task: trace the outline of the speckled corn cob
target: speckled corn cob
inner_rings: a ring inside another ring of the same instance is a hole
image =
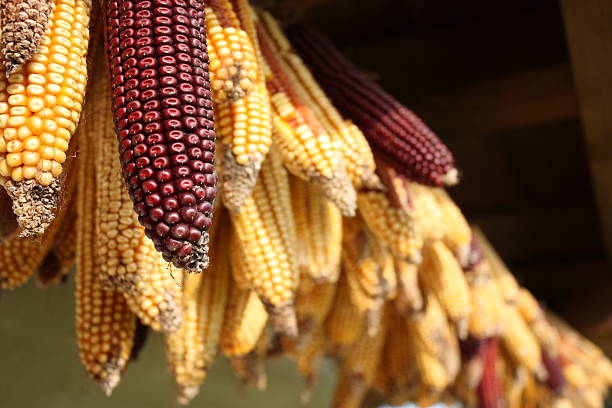
[[[76,302],[76,321],[77,341],[82,364],[90,377],[109,395],[118,384],[129,360],[135,332],[136,318],[129,308],[122,294],[112,290],[105,290],[96,273],[95,256],[96,245],[94,216],[96,193],[95,170],[92,164],[96,153],[93,149],[92,133],[84,130],[78,134],[80,151],[78,166],[77,231],[77,269],[75,294]],[[81,126],[83,130],[87,125],[86,121]]]
[[[185,404],[192,400],[198,393],[200,385],[204,379],[217,354],[224,317],[224,313],[229,292],[230,273],[229,259],[225,255],[228,250],[229,243],[226,237],[228,220],[220,216],[217,221],[220,225],[215,225],[216,230],[212,232],[213,242],[211,253],[216,260],[205,274],[197,275],[185,275],[183,283],[183,295],[184,321],[181,327],[176,331],[167,335],[166,340],[166,357],[177,386],[177,401],[181,404]]]
[[[472,310],[469,288],[464,273],[456,258],[442,241],[434,241],[425,245],[423,252],[423,261],[419,270],[419,276],[425,291],[435,295],[457,329],[460,338],[467,336],[470,315]]]
[[[261,50],[266,61],[272,72],[272,78],[266,82],[271,92],[271,100],[274,108],[273,121],[273,139],[278,146],[284,163],[291,172],[304,180],[317,184],[328,199],[336,204],[345,216],[353,216],[355,209],[355,192],[348,177],[339,144],[330,138],[317,119],[305,104],[300,91],[303,87],[299,79],[282,60],[278,58],[273,48],[271,38],[261,24],[259,28]]]
[[[339,275],[342,244],[342,216],[339,210],[329,200],[325,199],[317,187],[313,184],[305,182],[293,176],[290,180],[293,212],[295,220],[296,230],[300,232],[297,237],[297,259],[300,272],[316,282],[335,282]]]
[[[239,243],[239,251],[244,260],[243,265],[245,277],[249,285],[258,295],[264,304],[277,331],[293,338],[297,333],[294,305],[295,292],[299,279],[296,261],[296,235],[291,206],[288,176],[275,152],[271,152],[263,166],[252,194],[245,202],[239,214],[231,214],[232,221]]]
[[[155,3],[145,0],[114,0],[106,3],[105,43],[110,68],[116,133],[119,140],[123,174],[141,224],[165,260],[191,272],[200,272],[208,266],[208,235],[216,192],[214,165],[215,139],[209,77],[203,2],[195,0],[161,0]]]
[[[99,79],[93,83],[90,90],[98,99],[90,100],[85,116],[88,122],[83,125],[96,153],[94,161],[96,189],[95,223],[96,233],[96,267],[101,281],[123,292],[132,311],[137,314],[141,321],[155,330],[174,331],[181,325],[180,289],[167,269],[167,265],[155,250],[153,243],[145,234],[144,228],[140,225],[121,175],[121,164],[117,155],[118,145],[113,128],[111,105],[110,84],[104,72],[106,68],[101,55],[95,67],[94,76]]]
[[[403,208],[398,208],[393,206],[385,193],[376,191],[371,191],[367,192],[359,192],[358,197],[359,211],[364,220],[377,239],[389,247],[394,257],[409,262],[416,262],[420,261],[421,257],[420,253],[422,245],[421,237],[415,229],[415,222],[411,215],[406,212]]]
[[[53,219],[60,199],[61,181],[59,177],[62,172],[70,139],[76,128],[82,108],[87,79],[86,57],[89,37],[89,16],[91,5],[90,0],[56,0],[51,5],[53,13],[35,56],[26,64],[7,77],[0,71],[0,173],[0,181],[13,201],[13,209],[21,229],[21,236],[30,237],[42,234]],[[13,65],[6,68],[14,69]]]
[[[362,129],[370,142],[381,157],[399,172],[420,183],[437,186],[457,183],[457,175],[452,154],[434,133],[411,111],[402,105],[372,80],[368,78],[343,57],[324,36],[313,28],[296,27],[289,31],[292,42],[339,109]]]
[[[0,45],[6,70],[7,76],[17,71],[24,63],[32,58],[45,32],[51,10],[51,2],[46,0],[12,0],[4,2],[0,14],[0,27],[2,27],[2,35]]]
[[[343,358],[338,381],[334,393],[332,406],[335,408],[359,408],[367,391],[373,383],[375,374],[382,355],[382,349],[384,345],[387,329],[387,318],[385,315],[379,322],[379,326],[375,331],[377,335],[369,336],[366,331],[362,331],[358,340],[348,349],[346,354]]]
[[[207,33],[209,41],[210,67],[211,73],[211,85],[215,102],[222,102],[234,100],[244,97],[253,89],[257,76],[258,67],[253,46],[246,32],[242,30],[237,16],[228,0],[206,0]]]
[[[231,286],[224,317],[224,322],[220,342],[220,349],[223,354],[228,357],[233,357],[246,355],[254,350],[258,341],[265,329],[268,319],[268,315],[263,304],[255,292],[250,289],[243,289],[234,283]]]
[[[268,92],[262,79],[256,83],[253,90],[247,96],[236,101],[216,104],[216,113],[217,133],[222,153],[219,163],[219,174],[222,197],[226,206],[233,212],[239,212],[242,205],[251,192],[256,182],[259,171],[272,143],[272,126],[270,101]]]

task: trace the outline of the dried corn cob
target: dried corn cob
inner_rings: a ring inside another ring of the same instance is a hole
[[[496,365],[498,358],[498,343],[497,338],[490,338],[485,340],[484,340],[480,358],[482,359],[483,367],[482,377],[478,387],[479,407],[484,408],[498,408],[502,405],[501,391],[498,379]]]
[[[342,276],[339,281],[335,296],[333,305],[325,321],[326,333],[330,347],[334,351],[343,349],[357,341],[364,325],[364,320],[358,309],[352,302],[350,290],[346,277]]]
[[[472,235],[471,228],[461,211],[444,190],[435,188],[431,190],[437,201],[441,214],[441,222],[439,226],[443,231],[444,237],[444,241],[448,248],[452,250],[459,260],[462,266],[467,266],[471,249]]]
[[[304,180],[317,184],[328,199],[338,206],[345,216],[354,216],[355,206],[355,191],[348,177],[339,146],[326,132],[298,95],[297,88],[303,87],[296,76],[282,62],[276,55],[270,43],[271,39],[264,28],[260,26],[260,45],[265,60],[272,72],[272,78],[266,82],[271,91],[271,100],[274,108],[273,119],[273,137],[285,164],[292,173]]]
[[[542,351],[542,362],[546,370],[546,384],[550,390],[558,393],[562,391],[565,385],[565,379],[562,365],[560,359],[558,355],[552,355],[545,351]]]
[[[268,92],[263,81],[258,81],[251,92],[244,98],[232,102],[218,103],[216,107],[217,134],[222,148],[222,154],[219,163],[219,177],[223,200],[226,206],[233,212],[239,212],[240,208],[251,192],[256,182],[258,173],[265,158],[269,151],[272,140],[272,130],[270,100]]]
[[[101,281],[124,293],[132,311],[137,314],[141,321],[155,330],[174,331],[181,325],[180,291],[161,256],[155,251],[153,243],[145,234],[144,228],[139,224],[137,216],[132,210],[133,205],[124,184],[121,174],[121,164],[117,155],[118,145],[113,129],[111,106],[110,84],[104,72],[105,65],[101,55],[95,67],[94,76],[99,79],[91,85],[91,92],[100,98],[95,104],[89,104],[85,115],[88,122],[86,131],[95,132],[89,136],[96,155],[94,161],[96,186],[96,196],[95,219],[97,244],[96,249],[97,269]]]
[[[212,232],[213,242],[211,253],[216,260],[205,274],[199,275],[184,275],[183,303],[185,311],[184,323],[176,332],[168,334],[166,338],[166,354],[168,363],[177,385],[178,389],[177,401],[181,404],[186,404],[197,395],[199,388],[216,356],[224,319],[224,313],[229,292],[230,269],[228,256],[222,256],[228,252],[228,241],[225,236],[227,220],[220,216],[216,219],[218,223]]]
[[[216,102],[232,101],[244,97],[253,89],[257,76],[257,63],[253,46],[246,32],[241,29],[239,20],[228,0],[206,0],[207,34],[209,38],[209,45],[211,80],[211,86],[214,98]]]
[[[70,139],[76,128],[82,107],[87,78],[86,58],[89,36],[88,24],[91,0],[56,0],[51,5],[53,13],[35,56],[24,66],[16,68],[10,63],[7,68],[16,71],[7,77],[0,72],[0,130],[4,136],[0,140],[0,181],[13,201],[13,209],[21,230],[21,236],[30,237],[42,234],[53,219],[59,203],[61,184],[59,177],[62,172]],[[5,31],[2,36],[13,40]],[[21,10],[22,4],[16,7]]]
[[[265,329],[268,319],[268,315],[261,301],[255,292],[249,289],[242,289],[234,283],[231,286],[224,317],[224,323],[220,340],[220,349],[223,354],[228,357],[232,357],[246,355],[254,350],[258,341]]]
[[[295,257],[296,234],[291,206],[288,176],[275,152],[271,152],[268,158],[264,163],[252,195],[246,200],[239,214],[231,214],[233,223],[239,243],[240,254],[243,258],[242,267],[245,279],[263,302],[277,331],[291,338],[296,335],[296,324],[294,306],[294,299],[299,277]]]
[[[2,27],[2,35],[0,45],[1,49],[7,76],[17,71],[24,63],[32,58],[40,42],[42,37],[45,33],[51,10],[51,2],[46,0],[34,0],[18,1],[12,0],[4,3],[0,15],[0,27]]]
[[[140,222],[166,261],[192,272],[202,271],[208,264],[208,235],[216,192],[214,165],[215,138],[210,90],[203,3],[197,1],[174,3],[167,0],[155,4],[148,1],[113,0],[106,4],[105,42],[110,67],[116,132],[119,140],[123,175],[128,186]]]
[[[401,260],[394,260],[395,272],[397,276],[397,296],[395,300],[395,305],[397,310],[400,315],[407,317],[422,310],[424,306],[423,298],[418,280],[418,265],[409,263]]]
[[[308,393],[311,388],[318,383],[321,360],[325,353],[326,343],[325,332],[323,326],[317,326],[312,332],[306,341],[297,349],[290,352],[290,355],[295,361],[298,371],[306,383],[306,392]]]
[[[314,332],[316,332],[322,324],[329,312],[333,303],[336,290],[336,283],[327,282],[319,284],[312,283],[310,278],[302,276],[296,299],[296,314],[297,316],[299,337],[296,344],[291,344],[283,345],[285,349],[296,348],[298,349],[304,346],[310,339]]]
[[[333,141],[340,144],[347,172],[356,188],[380,189],[381,185],[375,173],[375,164],[373,154],[367,141],[360,129],[351,122],[343,119],[299,57],[293,53],[289,44],[278,24],[269,13],[263,11],[261,15],[262,27],[268,35],[269,42],[273,47],[275,54],[279,56],[282,71],[288,75],[294,88],[300,99]]]
[[[95,170],[91,164],[96,154],[93,149],[91,124],[85,121],[79,129],[80,162],[78,162],[77,235],[77,268],[75,296],[76,300],[76,321],[77,339],[81,360],[87,372],[101,387],[108,396],[119,382],[129,360],[133,344],[136,320],[121,293],[111,290],[105,290],[95,271],[95,219],[94,215],[96,195]]]
[[[434,193],[434,189],[428,186],[424,186],[417,183],[410,182],[406,189],[409,196],[413,217],[415,221],[418,232],[423,238],[423,240],[444,240],[444,233],[442,217],[442,212]]]
[[[421,257],[420,252],[422,245],[422,241],[420,236],[415,229],[414,220],[403,208],[394,207],[389,200],[385,193],[376,191],[371,191],[367,192],[360,192],[358,195],[359,211],[364,220],[377,239],[389,247],[394,257],[409,262],[419,262]]]
[[[469,288],[462,269],[450,250],[440,241],[434,241],[425,245],[423,252],[423,261],[419,270],[419,276],[424,290],[437,296],[442,306],[457,329],[460,338],[465,338],[469,325],[469,319],[472,312]]]
[[[324,36],[313,28],[295,27],[289,33],[293,45],[309,65],[317,79],[323,86],[338,108],[361,128],[370,142],[381,157],[399,172],[420,183],[436,186],[455,184],[458,178],[452,155],[440,140],[414,113],[403,106],[377,84],[357,70],[347,59],[342,56]]]
[[[502,309],[501,317],[503,322],[503,326],[500,337],[504,346],[508,353],[516,363],[526,368],[531,372],[540,377],[544,374],[542,365],[540,347],[536,339],[517,309],[513,306],[505,305]]]
[[[489,278],[485,280],[469,280],[470,297],[471,301],[472,309],[469,320],[469,335],[477,339],[483,339],[499,335],[503,323],[501,313],[503,307],[504,307],[499,290],[494,280]]]
[[[308,276],[316,282],[336,282],[339,273],[342,244],[342,217],[340,211],[329,201],[323,197],[315,185],[305,182],[293,176],[290,180],[293,212],[295,218],[296,230],[300,232],[298,236],[297,253],[298,266],[302,274]]]
[[[44,267],[44,263],[49,252],[53,246],[56,238],[65,225],[71,225],[69,217],[70,200],[63,200],[63,201],[63,207],[59,210],[58,214],[40,240],[21,237],[16,233],[0,243],[0,289],[15,289],[25,284],[30,277],[40,268]],[[66,189],[66,195],[69,199],[73,195],[76,187],[76,174],[71,174],[70,181]],[[76,172],[75,166],[70,165],[70,173]],[[53,273],[57,272],[57,265],[51,272]]]
[[[264,330],[258,340],[254,350],[244,355],[231,358],[230,361],[235,372],[242,381],[245,386],[260,390],[264,390],[267,386],[266,359],[268,353],[269,337],[267,330]]]
[[[343,359],[338,382],[334,391],[333,404],[335,408],[359,408],[367,391],[374,382],[374,378],[382,353],[382,348],[384,344],[387,330],[387,317],[383,316],[379,323],[375,336],[369,336],[366,331],[361,333],[360,338],[348,349],[346,354]]]

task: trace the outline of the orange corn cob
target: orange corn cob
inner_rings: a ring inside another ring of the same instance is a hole
[[[352,302],[351,297],[350,288],[345,277],[341,277],[338,283],[333,305],[325,321],[326,333],[330,346],[334,350],[343,349],[356,341],[362,331],[364,324],[364,320],[358,309]]]
[[[423,297],[418,280],[418,265],[409,263],[401,260],[394,260],[395,271],[397,278],[397,296],[395,300],[395,305],[399,314],[407,317],[422,310],[424,306]]]

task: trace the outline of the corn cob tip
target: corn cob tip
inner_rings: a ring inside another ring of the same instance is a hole
[[[164,245],[155,244],[157,250],[161,252],[165,260],[171,262],[176,267],[184,270],[190,273],[199,273],[208,268],[209,260],[208,252],[209,234],[205,230],[196,244],[192,244],[188,241],[184,241],[179,249],[175,253],[170,253]],[[188,247],[190,248],[191,252],[186,255],[181,254],[183,248]]]
[[[469,320],[467,317],[463,317],[458,320],[455,325],[457,331],[457,335],[461,341],[467,339],[469,332]]]
[[[14,234],[17,230],[18,226],[17,221],[12,211],[12,201],[8,194],[0,189],[0,242],[8,238]]]
[[[103,366],[104,377],[97,380],[98,384],[106,396],[110,397],[114,389],[119,383],[121,379],[122,366],[124,366],[124,364],[109,362]]]
[[[321,178],[318,182],[325,196],[338,207],[344,217],[351,217],[355,216],[357,207],[357,197],[356,192],[345,173],[332,178]]]
[[[267,377],[265,369],[265,360],[258,354],[259,350],[254,350],[243,356],[230,359],[231,363],[243,382],[244,386],[262,391],[267,388]]]
[[[459,182],[459,172],[456,168],[452,168],[445,174],[440,177],[440,179],[444,185],[448,186],[452,186],[458,184]]]
[[[219,181],[221,196],[226,207],[233,213],[238,214],[244,202],[248,197],[252,191],[256,183],[258,174],[262,163],[252,162],[247,165],[241,165],[236,162],[235,158],[230,149],[227,149],[222,156],[222,161],[218,171]]]
[[[297,320],[294,306],[292,303],[279,306],[272,306],[266,307],[269,314],[270,320],[276,332],[283,338],[288,340],[297,338],[298,333]]]
[[[13,213],[15,214],[20,231],[20,237],[25,238],[30,238],[40,236],[44,233],[55,217],[55,213],[58,206],[61,184],[59,180],[55,179],[49,186],[43,186],[34,180],[27,180],[19,182],[7,181],[4,186],[12,202]]]
[[[177,403],[181,405],[187,405],[199,394],[200,387],[195,385],[191,386],[180,386],[177,391]]]

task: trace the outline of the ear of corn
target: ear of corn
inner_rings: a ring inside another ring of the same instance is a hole
[[[256,182],[258,173],[265,158],[269,151],[272,140],[272,125],[269,94],[262,80],[256,83],[253,90],[245,97],[232,102],[218,103],[216,107],[217,134],[222,148],[222,153],[219,163],[219,173],[222,197],[225,204],[232,212],[239,212],[242,205],[251,192]]]
[[[359,210],[362,217],[370,229],[377,239],[389,247],[394,257],[409,262],[416,262],[420,261],[420,252],[422,245],[421,237],[416,231],[413,218],[402,208],[398,208],[393,206],[384,192],[371,191],[369,192],[360,192],[358,196]]]
[[[268,320],[268,315],[263,304],[255,292],[250,289],[244,289],[233,283],[231,286],[224,317],[224,320],[220,342],[220,347],[221,351],[225,356],[230,357],[243,356],[251,352],[255,349],[258,340],[264,331]]]
[[[209,41],[208,48],[210,56],[211,84],[213,95],[216,101],[221,102],[236,100],[245,96],[253,89],[257,76],[257,63],[253,46],[246,32],[242,30],[237,16],[232,6],[228,0],[207,0],[206,5],[207,33]]]
[[[342,245],[342,217],[340,211],[328,200],[324,198],[319,190],[315,185],[304,182],[296,177],[290,179],[291,189],[291,200],[296,227],[298,232],[297,255],[298,266],[302,274],[317,282],[333,282],[337,280],[339,274]]]
[[[312,283],[306,284],[309,279],[308,277],[302,277],[296,300],[296,314],[297,316],[299,337],[295,345],[285,345],[285,349],[294,348],[300,348],[307,344],[316,331],[317,332],[322,325],[325,318],[328,314],[333,303],[336,290],[336,283],[327,282],[319,284]]]
[[[95,218],[90,215],[94,213],[96,201],[95,167],[90,164],[94,161],[95,154],[93,140],[92,124],[86,121],[81,125],[79,133],[80,160],[78,164],[77,239],[77,268],[75,296],[76,300],[76,320],[77,340],[81,360],[89,376],[97,382],[106,394],[110,394],[118,384],[130,358],[135,330],[136,320],[121,293],[113,290],[105,290],[96,272],[95,255],[96,244],[95,231]]]
[[[501,338],[503,346],[514,361],[539,376],[544,376],[541,358],[541,351],[537,340],[516,308],[510,305],[503,306],[501,316],[504,323],[501,332]]]
[[[394,265],[397,278],[397,296],[395,300],[395,305],[397,310],[400,315],[407,317],[422,310],[424,306],[423,297],[418,280],[418,265],[406,262],[402,260],[395,260]]]
[[[119,142],[123,175],[136,211],[148,237],[152,239],[156,250],[162,253],[164,259],[177,267],[193,272],[200,272],[208,266],[208,244],[214,200],[216,195],[214,164],[215,138],[209,77],[203,2],[192,2],[175,7],[168,3],[160,6],[151,2],[138,2],[138,18],[127,0],[114,0],[106,3],[105,18],[105,41],[111,76],[115,129]],[[155,29],[147,26],[155,19]]]
[[[457,329],[460,338],[465,338],[469,325],[469,319],[472,312],[469,288],[462,269],[457,260],[442,241],[434,241],[425,245],[424,250],[423,261],[419,270],[419,276],[425,291],[435,295]]]
[[[361,127],[369,141],[381,157],[398,171],[421,183],[437,186],[457,183],[457,176],[453,156],[441,141],[414,113],[403,106],[373,81],[365,76],[337,51],[331,43],[319,32],[312,28],[296,27],[289,32],[293,44],[305,60],[336,105],[343,113]]]
[[[272,72],[272,79],[268,81],[268,86],[272,88],[272,100],[275,111],[273,118],[274,131],[273,136],[285,164],[292,173],[301,178],[318,185],[329,199],[336,204],[347,217],[355,214],[355,191],[347,175],[339,143],[330,136],[310,109],[313,104],[308,102],[306,89],[308,85],[303,82],[303,76],[280,58],[277,55],[272,37],[264,25],[260,25],[258,31],[262,53]]]
[[[477,339],[483,339],[495,336],[500,333],[503,323],[501,312],[504,306],[503,300],[494,279],[489,278],[485,280],[469,281],[470,295],[472,310],[469,319],[469,335]]]
[[[306,383],[306,394],[318,383],[320,372],[320,365],[326,349],[326,340],[323,326],[317,326],[299,349],[293,350],[290,354],[295,361],[298,371]]]
[[[364,326],[364,319],[359,310],[352,302],[350,288],[348,283],[346,277],[340,277],[333,304],[327,317],[325,323],[326,333],[330,347],[334,351],[339,351],[356,342]]]
[[[359,408],[367,391],[374,382],[374,376],[377,370],[381,357],[387,330],[387,316],[384,316],[379,322],[379,327],[375,329],[376,334],[373,336],[368,335],[368,331],[362,332],[359,338],[347,351],[343,358],[338,381],[334,392],[333,401],[333,406],[339,408]]]
[[[284,333],[289,337],[294,337],[297,333],[294,305],[295,293],[299,279],[295,257],[296,235],[291,206],[288,175],[272,151],[269,158],[265,161],[252,195],[245,202],[239,214],[231,214],[234,228],[239,242],[239,249],[246,280],[251,288],[256,292],[266,307],[273,325],[280,333]]]
[[[244,355],[233,357],[230,361],[235,372],[241,379],[245,386],[260,390],[264,390],[267,386],[266,360],[269,342],[269,335],[266,329],[264,330],[257,341],[255,348],[250,352]]]
[[[471,228],[461,211],[446,192],[442,189],[433,189],[431,190],[437,201],[441,214],[441,222],[438,226],[443,230],[444,236],[444,241],[448,248],[452,250],[463,266],[468,264],[471,247],[472,235]]]
[[[225,238],[227,220],[220,216],[217,220],[216,230],[212,233],[213,237],[212,254],[216,260],[205,274],[199,275],[186,275],[184,279],[183,299],[184,315],[184,323],[178,330],[166,336],[166,354],[169,366],[178,388],[177,401],[182,404],[186,404],[197,395],[200,386],[213,362],[216,357],[224,320],[227,299],[229,295],[230,269],[228,257],[221,255],[228,253],[228,242]]]
[[[37,52],[25,65],[18,67],[8,60],[6,68],[13,72],[7,77],[4,72],[0,73],[0,130],[2,134],[0,141],[0,181],[13,201],[13,209],[21,230],[21,236],[30,237],[42,234],[52,221],[59,203],[61,183],[59,177],[62,172],[70,139],[75,130],[82,108],[87,78],[86,58],[89,36],[88,22],[91,4],[90,0],[57,0],[50,5],[53,11]],[[21,23],[7,22],[9,32],[3,31],[3,40],[12,41],[11,28]],[[38,35],[42,26],[34,24]],[[31,5],[43,11],[44,7]],[[27,7],[19,3],[18,8]]]
[[[492,338],[484,340],[480,352],[480,356],[483,366],[482,377],[478,387],[479,407],[486,408],[498,408],[502,403],[501,394],[501,390],[498,378],[498,371],[496,366],[498,358],[498,343],[497,338]]]
[[[123,292],[132,311],[137,314],[141,321],[156,330],[172,331],[177,329],[181,322],[180,291],[161,256],[156,252],[153,243],[145,234],[145,230],[139,223],[121,175],[121,164],[117,156],[118,144],[114,134],[111,112],[110,83],[104,75],[105,65],[100,55],[95,72],[95,76],[101,78],[90,87],[93,94],[100,97],[100,101],[94,105],[89,107],[86,113],[88,124],[85,129],[94,133],[89,136],[96,153],[94,163],[95,169],[96,193],[95,219],[97,244],[96,249],[97,268],[101,281]]]

